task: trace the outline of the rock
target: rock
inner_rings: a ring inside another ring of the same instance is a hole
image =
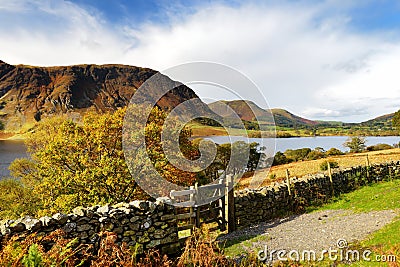
[[[108,217],[100,217],[99,220],[100,223],[102,223],[106,222],[110,220]]]
[[[24,223],[20,222],[17,221],[17,222],[12,223],[9,227],[9,228],[11,232],[15,232],[17,233],[22,232],[26,230],[26,227]]]
[[[68,220],[68,216],[64,214],[60,213],[57,213],[53,215],[52,218],[56,220],[58,223],[59,224],[65,224]]]
[[[132,207],[136,208],[140,210],[147,210],[148,208],[148,202],[146,201],[132,201],[128,204]]]
[[[146,221],[141,227],[145,229],[148,229],[151,225],[151,221]]]
[[[90,230],[92,227],[91,225],[87,224],[82,224],[84,225],[77,226],[77,230],[78,232],[82,232]]]
[[[165,231],[164,231],[160,229],[156,229],[153,234],[154,238],[159,239],[164,238],[166,234]]]
[[[75,231],[77,227],[76,223],[70,222],[68,224],[67,222],[63,228],[62,228],[65,232],[69,233]]]
[[[57,221],[51,217],[47,216],[43,216],[45,217],[42,217],[39,219],[42,223],[43,226],[52,226],[57,224]]]
[[[118,203],[112,206],[112,207],[116,209],[123,208],[128,208],[130,207],[129,203],[125,203],[121,202],[122,203]]]
[[[146,246],[146,248],[153,248],[161,244],[161,240],[151,240]]]
[[[106,214],[110,212],[110,206],[111,205],[107,204],[106,205],[99,207],[97,210],[98,213]]]
[[[26,218],[21,221],[25,224],[27,230],[30,231],[34,232],[38,230],[42,227],[42,222],[40,220],[32,218]]]
[[[138,242],[143,244],[149,242],[150,240],[150,238],[149,238],[147,233],[146,232],[143,236],[139,237]]]
[[[134,231],[125,231],[123,234],[124,237],[128,237],[135,236],[136,232]]]
[[[86,209],[84,207],[80,206],[77,207],[73,209],[73,213],[78,216],[83,216],[81,217],[85,216],[85,213]]]

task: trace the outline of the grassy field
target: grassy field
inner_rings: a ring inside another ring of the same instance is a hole
[[[362,126],[344,127],[319,127],[314,131],[313,129],[301,128],[296,129],[292,127],[276,126],[274,130],[276,131],[276,137],[308,137],[317,135],[318,136],[394,136],[399,135],[399,131],[392,129],[381,129],[377,127]],[[193,137],[200,136],[227,135],[226,131],[222,127],[210,126],[204,125],[197,122],[190,122],[187,126],[192,129]],[[233,132],[233,135],[242,136],[246,135],[245,131],[240,129],[231,128]],[[256,131],[248,131],[248,137],[256,137],[260,134]]]
[[[354,166],[366,165],[367,154],[369,159],[370,164],[374,164],[395,161],[400,161],[400,148],[386,150],[352,154],[348,154],[340,156],[334,156],[322,159],[306,161],[296,162],[277,166],[273,166],[270,170],[262,170],[257,173],[256,174],[257,179],[263,180],[262,186],[268,185],[277,181],[281,181],[286,178],[286,168],[289,172],[291,177],[301,177],[307,174],[309,174],[321,172],[320,167],[321,163],[327,160],[331,160],[335,161],[339,164],[339,168],[346,168]],[[243,188],[248,187],[251,178],[242,178],[239,183],[238,187]]]

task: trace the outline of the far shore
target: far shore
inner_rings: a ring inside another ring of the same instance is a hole
[[[0,141],[4,141],[8,140],[6,141],[13,140],[25,140],[26,138],[24,134],[7,133],[1,132],[0,133]]]

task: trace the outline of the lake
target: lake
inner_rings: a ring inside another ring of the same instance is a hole
[[[23,141],[5,140],[7,141],[1,140],[0,141],[0,180],[1,178],[2,177],[9,176],[9,172],[8,167],[13,160],[17,158],[26,157],[27,157],[26,149]]]
[[[288,149],[310,148],[313,149],[317,147],[321,147],[326,150],[332,148],[336,148],[342,151],[348,151],[348,148],[343,147],[343,143],[349,138],[346,136],[318,136],[316,137],[305,137],[283,138],[276,138],[276,147],[275,152],[279,151],[283,152]],[[218,144],[220,144],[238,141],[252,142],[256,142],[263,146],[265,146],[269,152],[273,151],[274,139],[266,138],[267,139],[255,138],[248,138],[240,136],[209,136],[204,138],[211,140]],[[391,145],[395,144],[399,144],[400,140],[400,136],[385,136],[383,137],[376,136],[372,137],[366,137],[366,146],[375,145],[381,143],[385,143]]]
[[[323,137],[320,136],[316,137],[283,138],[276,138],[276,147],[275,151],[279,151],[283,152],[288,149],[309,148],[313,149],[317,147],[321,147],[326,150],[327,150],[333,147],[344,151],[348,151],[342,144],[349,138],[346,136],[329,136]],[[27,157],[26,150],[23,141],[0,141],[0,178],[9,175],[8,166],[15,158]],[[208,137],[203,137],[213,141],[218,144],[233,142],[237,141],[256,142],[267,147],[267,154],[273,155],[274,139],[248,138],[237,136],[210,136]],[[380,143],[384,143],[392,145],[400,142],[400,136],[389,136],[387,137],[366,137],[367,142],[366,143],[367,146],[374,145]]]

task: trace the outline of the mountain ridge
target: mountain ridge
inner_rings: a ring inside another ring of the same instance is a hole
[[[78,116],[87,111],[92,110],[100,113],[114,110],[127,105],[135,92],[143,83],[158,72],[152,69],[118,64],[107,64],[103,65],[89,64],[44,67],[23,65],[10,65],[0,60],[0,119],[6,122],[6,129],[16,129],[25,123],[37,121],[54,114],[66,114]],[[170,110],[184,101],[191,99],[198,99],[195,105],[209,113],[209,107],[201,101],[193,90],[182,84],[173,81],[168,78],[174,84],[175,88],[168,92],[157,102],[157,106],[165,110]],[[151,96],[154,91],[150,89],[147,95]]]

